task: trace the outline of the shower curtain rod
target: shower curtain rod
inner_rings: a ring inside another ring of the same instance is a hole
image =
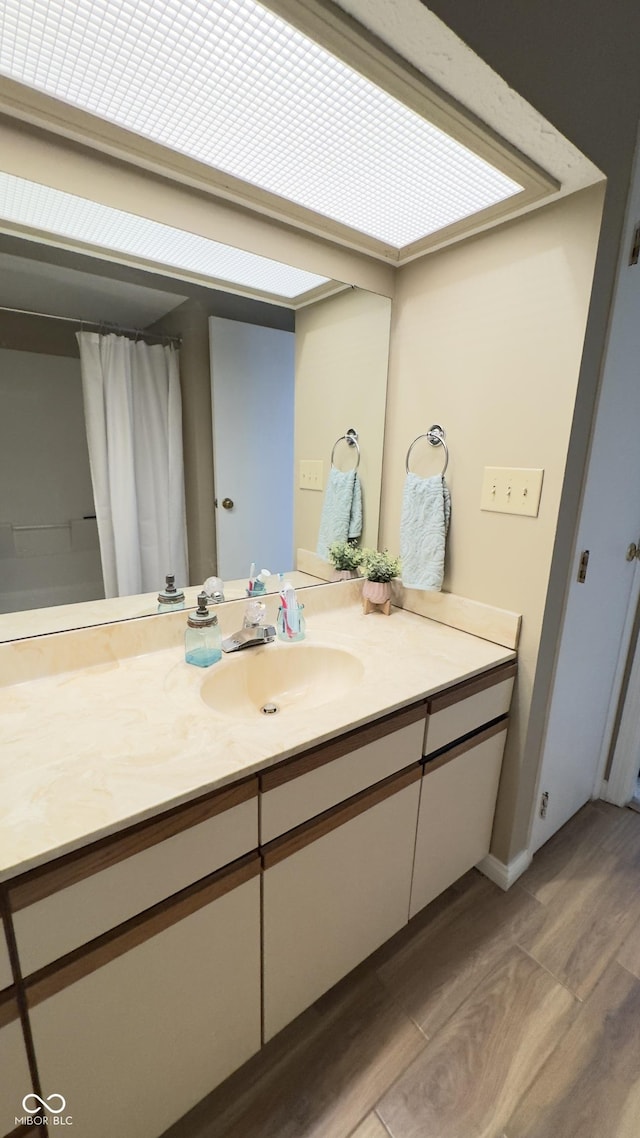
[[[0,312],[5,312],[23,315],[36,316],[44,318],[69,322],[90,328],[101,330],[106,332],[121,333],[142,338],[152,338],[163,343],[180,345],[182,341],[181,337],[156,333],[142,329],[130,328],[103,321],[92,321],[80,318],[76,318],[4,306],[0,305]]]

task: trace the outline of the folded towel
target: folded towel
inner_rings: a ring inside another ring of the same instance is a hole
[[[442,475],[423,478],[408,472],[405,482],[403,497],[400,537],[400,554],[402,565],[402,581],[405,588],[440,592],[444,576],[445,548],[450,516],[450,496],[448,488]]]
[[[355,470],[343,472],[332,466],[329,473],[323,504],[316,552],[321,557],[327,560],[329,546],[338,541],[355,540],[361,536],[363,519],[361,483]]]

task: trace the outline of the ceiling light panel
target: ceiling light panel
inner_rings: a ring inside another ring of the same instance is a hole
[[[523,188],[253,0],[3,0],[0,18],[0,72],[94,114],[395,247],[400,248],[516,194]]]
[[[215,279],[256,292],[262,292],[291,300],[328,282],[326,278],[117,209],[4,173],[0,171],[0,220],[45,231],[56,236],[126,254],[167,267]]]

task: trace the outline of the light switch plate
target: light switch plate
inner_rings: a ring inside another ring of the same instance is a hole
[[[319,491],[323,491],[323,467],[324,465],[322,460],[301,460],[299,470],[299,488],[303,489]]]
[[[544,469],[485,467],[482,487],[481,504],[482,510],[524,515],[534,517],[538,516]]]

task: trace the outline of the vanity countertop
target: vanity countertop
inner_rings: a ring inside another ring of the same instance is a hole
[[[280,760],[429,695],[435,691],[514,658],[513,650],[406,611],[394,609],[390,618],[378,613],[364,615],[358,603],[313,612],[309,603],[306,644],[339,647],[360,658],[362,678],[343,695],[319,706],[285,710],[279,715],[235,718],[212,710],[201,698],[200,687],[214,670],[238,668],[247,652],[226,656],[210,670],[185,664],[182,644],[136,655],[115,656],[75,671],[64,671],[0,688],[0,880],[4,880],[164,810],[263,769]],[[276,643],[247,651],[268,654],[297,652],[300,645]],[[238,608],[226,620],[237,623]]]

